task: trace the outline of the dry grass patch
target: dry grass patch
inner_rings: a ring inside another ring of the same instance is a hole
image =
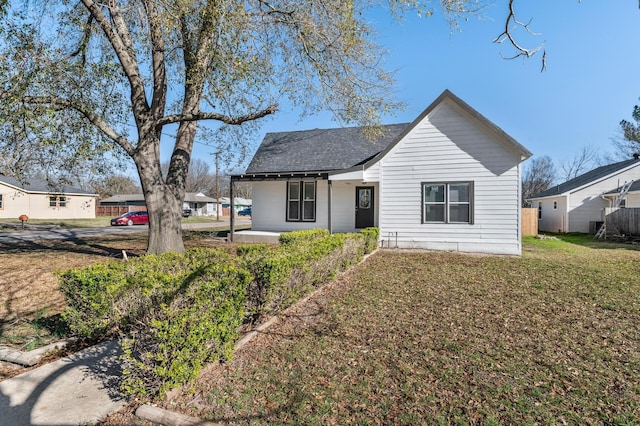
[[[123,250],[130,256],[142,255],[145,251],[147,238],[145,233],[122,236],[114,236],[69,240],[47,240],[30,243],[24,243],[5,245],[0,244],[0,263],[2,271],[0,278],[0,344],[7,345],[18,349],[29,350],[44,345],[60,338],[57,334],[61,325],[57,318],[66,306],[63,297],[59,291],[55,271],[85,266],[98,262],[121,259]],[[212,239],[216,234],[191,231],[185,231],[185,246],[212,247],[221,245],[232,248],[218,239]]]
[[[212,369],[181,395],[163,404],[169,409],[211,420],[237,424],[638,424],[640,405],[640,252],[599,244],[597,248],[560,242],[553,248],[534,241],[526,247],[523,257],[480,257],[448,253],[383,251],[338,281],[317,298],[239,352],[229,364]]]

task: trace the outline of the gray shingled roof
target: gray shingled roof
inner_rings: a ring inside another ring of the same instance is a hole
[[[117,194],[106,198],[101,200],[102,203],[122,203],[136,201],[144,201],[144,197],[143,193],[137,193],[133,194]]]
[[[289,172],[315,172],[339,170],[347,169],[363,163],[383,150],[410,124],[408,123],[383,126],[384,136],[373,142],[365,137],[362,127],[342,128],[270,133],[266,134],[261,144],[247,169],[246,174]]]
[[[553,187],[532,196],[528,199],[532,199],[560,195],[569,192],[588,184],[599,180],[622,170],[636,163],[640,165],[640,160],[636,159],[631,159],[608,165],[599,167],[570,180],[558,185],[554,185]]]
[[[12,177],[0,175],[0,182],[1,182],[28,192],[66,194],[96,195],[85,190],[67,185],[36,179],[26,179],[22,182]]]

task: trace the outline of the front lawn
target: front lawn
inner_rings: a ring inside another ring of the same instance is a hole
[[[640,254],[634,247],[593,242],[583,238],[574,241],[526,239],[522,258],[431,252],[381,251],[238,352],[229,364],[208,370],[195,384],[164,404],[165,408],[215,421],[246,424],[640,424]]]

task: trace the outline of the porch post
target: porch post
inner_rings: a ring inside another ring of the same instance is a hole
[[[231,176],[230,181],[230,224],[229,241],[233,242],[234,238],[234,230],[235,232],[234,225],[235,224],[234,217],[234,180],[233,176]],[[219,202],[219,197],[218,200]]]
[[[332,208],[332,182],[329,178],[328,181],[328,229],[331,235],[333,233],[332,230],[331,212]]]

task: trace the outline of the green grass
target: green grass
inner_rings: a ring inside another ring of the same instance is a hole
[[[386,251],[376,254],[324,294],[329,302],[297,312],[250,344],[250,348],[239,352],[231,363],[206,375],[165,406],[178,412],[233,424],[607,424],[640,425],[640,254],[633,246],[610,245],[579,236],[567,236],[561,240],[525,240],[523,257],[474,256],[451,253]]]

